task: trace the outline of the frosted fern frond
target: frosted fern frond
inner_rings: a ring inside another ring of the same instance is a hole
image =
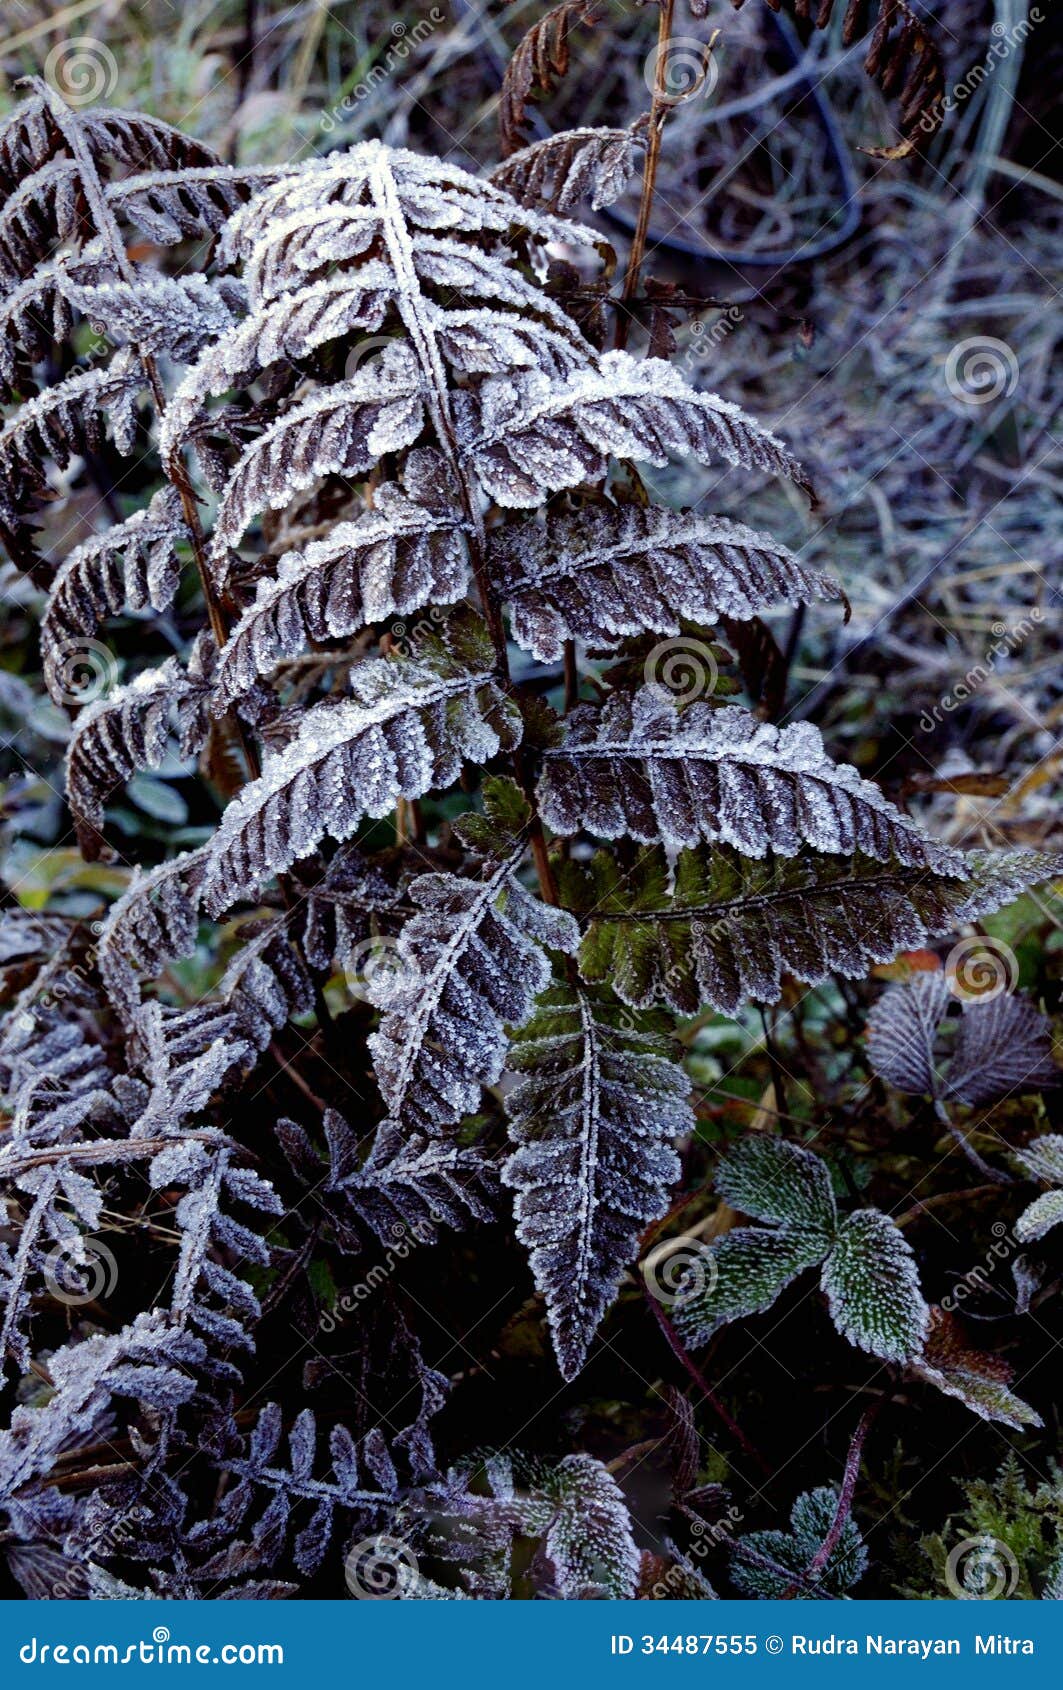
[[[932,1305],[927,1337],[922,1355],[909,1364],[908,1372],[915,1378],[933,1385],[945,1394],[960,1401],[979,1418],[1004,1424],[1019,1432],[1029,1426],[1040,1427],[1043,1423],[1041,1416],[1010,1389],[1014,1373],[1011,1365],[1001,1356],[972,1349],[965,1339],[959,1322],[945,1309]]]
[[[41,646],[44,677],[58,703],[64,691],[60,675],[70,647],[82,635],[92,635],[101,619],[125,611],[166,610],[172,602],[178,586],[179,568],[174,547],[188,535],[176,495],[169,487],[156,494],[149,505],[133,513],[128,519],[74,548],[64,560],[52,583],[41,625]]]
[[[772,604],[844,597],[837,582],[804,566],[784,545],[745,525],[695,510],[682,511],[650,506],[589,506],[578,513],[549,516],[544,527],[526,521],[491,532],[489,562],[501,597],[510,601],[514,638],[543,662],[557,661],[566,639],[579,638],[592,645],[607,645],[644,631],[678,635],[682,619],[711,624],[721,616],[748,618]]]
[[[734,1229],[698,1253],[684,1270],[672,1315],[686,1342],[700,1347],[725,1323],[766,1310],[801,1272],[822,1262],[821,1285],[837,1330],[853,1345],[888,1361],[911,1360],[921,1353],[929,1318],[911,1248],[889,1217],[874,1209],[861,1209],[839,1223],[827,1167],[811,1151],[774,1138],[747,1138],[721,1162],[716,1184],[724,1199],[764,1225]]]
[[[247,923],[240,929],[241,944],[211,993],[190,1008],[177,1009],[153,1004],[143,1006],[138,1014],[138,1027],[145,1028],[145,1012],[151,1010],[150,1047],[164,1051],[168,1062],[184,1065],[215,1052],[209,1073],[213,1091],[233,1066],[249,1065],[249,1059],[266,1048],[273,1034],[293,1016],[308,1013],[313,1003],[311,984],[300,957],[286,936],[286,918],[279,917],[259,923]]]
[[[1015,1235],[1022,1243],[1038,1241],[1063,1220],[1063,1134],[1044,1134],[1015,1153],[1015,1158],[1025,1175],[1050,1187],[1030,1204],[1015,1222]]]
[[[353,476],[366,472],[384,453],[410,446],[422,429],[424,418],[421,379],[415,358],[398,342],[370,362],[352,378],[296,404],[249,446],[236,466],[222,496],[215,523],[214,552],[217,568],[224,569],[225,548],[236,546],[253,517],[267,510],[279,509],[325,474]],[[181,392],[166,414],[160,438],[164,452],[171,451]]]
[[[169,1301],[172,1320],[201,1334],[211,1347],[255,1349],[250,1330],[262,1315],[259,1301],[245,1278],[224,1263],[228,1260],[265,1267],[271,1258],[268,1244],[255,1227],[240,1222],[226,1211],[233,1201],[255,1212],[255,1217],[282,1215],[284,1206],[270,1183],[252,1170],[233,1165],[228,1147],[211,1152],[202,1146],[183,1143],[176,1151],[163,1150],[150,1166],[149,1181],[155,1190],[181,1185],[186,1188],[173,1213],[182,1238]]]
[[[950,1054],[942,1036],[957,998],[944,971],[923,971],[886,989],[868,1018],[868,1056],[873,1070],[900,1091],[973,1105],[987,1104],[1009,1093],[1036,1090],[1059,1082],[1060,1071],[1052,1060],[1052,1023],[1023,998],[1001,995],[981,1002],[977,997],[960,996],[962,1013]]]
[[[442,873],[420,875],[408,888],[408,896],[420,909],[403,927],[396,946],[397,966],[370,979],[368,997],[383,1011],[380,1026],[369,1042],[378,1083],[391,1115],[411,1130],[437,1134],[478,1108],[482,1086],[494,1084],[501,1076],[508,1044],[506,1028],[519,1028],[529,1018],[535,998],[549,985],[551,970],[543,947],[565,952],[572,949],[578,932],[570,915],[541,903],[522,887],[515,875],[525,852],[522,842],[502,857],[485,862],[479,881]]]
[[[789,477],[810,492],[799,464],[781,442],[728,401],[689,387],[673,367],[660,359],[637,360],[622,351],[602,354],[594,368],[576,371],[565,380],[552,380],[540,371],[521,371],[508,378],[487,379],[476,393],[454,396],[461,442],[484,489],[502,506],[538,506],[544,494],[602,478],[611,458],[628,458],[665,467],[671,454],[711,463],[719,459]]]
[[[462,535],[463,516],[446,497],[445,466],[437,453],[418,454],[437,470],[437,497],[423,501],[412,498],[394,483],[377,488],[373,509],[353,521],[336,523],[327,536],[281,558],[275,578],[259,580],[255,601],[248,607],[222,651],[214,707],[220,713],[272,671],[282,659],[298,655],[308,643],[349,636],[368,624],[393,615],[405,615],[429,603],[449,604],[464,596],[470,571]]]
[[[520,740],[520,713],[502,694],[493,676],[493,654],[481,624],[460,617],[449,632],[450,645],[428,643],[424,657],[367,660],[351,671],[349,700],[321,703],[306,713],[296,738],[281,752],[265,757],[262,774],[229,805],[212,843],[204,898],[215,914],[312,850],[326,834],[341,841],[351,835],[365,816],[379,817],[390,813],[398,797],[418,798],[431,789],[452,784],[466,758],[482,763]]]
[[[614,694],[601,710],[582,706],[567,718],[565,743],[546,752],[538,796],[544,819],[560,834],[586,829],[608,839],[627,834],[643,843],[661,842],[673,850],[704,842],[729,844],[749,857],[763,857],[769,850],[794,857],[806,843],[819,852],[864,855],[959,875],[964,871],[962,855],[930,839],[851,766],[830,762],[817,729],[804,721],[781,729],[736,706],[720,708],[699,700],[681,710],[666,688],[650,682],[633,695]]]
[[[50,1471],[63,1450],[84,1443],[103,1418],[113,1396],[128,1398],[163,1413],[171,1413],[196,1391],[196,1371],[205,1357],[205,1347],[198,1337],[176,1331],[163,1310],[144,1311],[118,1333],[93,1336],[67,1344],[49,1357],[49,1373],[55,1391],[43,1408],[25,1405],[15,1408],[8,1430],[0,1430],[0,1502],[6,1504],[35,1479]]]
[[[844,1597],[865,1573],[870,1561],[859,1530],[852,1518],[847,1518],[837,1542],[823,1566],[809,1578],[808,1571],[833,1526],[838,1506],[838,1493],[826,1486],[799,1495],[792,1508],[789,1531],[763,1530],[746,1534],[734,1542],[729,1576],[743,1595],[759,1599],[780,1599],[794,1588],[797,1598]]]
[[[66,792],[83,853],[91,860],[103,852],[102,829],[106,797],[138,771],[160,766],[168,739],[171,710],[177,713],[183,755],[192,755],[205,736],[205,707],[209,689],[171,658],[156,669],[142,671],[130,682],[82,709],[73,725],[66,763]]]
[[[202,239],[216,235],[251,193],[278,173],[274,170],[217,164],[138,173],[106,185],[107,200],[117,215],[162,246],[175,245],[186,239]]]
[[[164,355],[187,362],[207,344],[232,329],[235,321],[219,290],[201,276],[169,277],[141,267],[133,280],[82,282],[60,269],[60,285],[68,301],[88,319],[104,324],[108,338],[134,343],[142,352]]]
[[[307,895],[302,944],[307,960],[313,968],[330,969],[334,960],[340,967],[346,967],[353,948],[366,938],[377,922],[388,922],[402,899],[402,876],[394,880],[368,861],[353,847],[345,847],[332,858],[324,876]]]
[[[109,415],[116,449],[127,456],[133,451],[136,421],[135,402],[143,381],[139,363],[130,348],[117,353],[107,366],[70,375],[27,402],[0,431],[0,511],[13,522],[44,485],[47,465],[53,463],[65,470],[74,455],[99,450],[104,436],[102,413]]]
[[[532,1273],[544,1298],[562,1373],[569,1380],[581,1370],[590,1342],[636,1252],[640,1233],[667,1210],[668,1192],[680,1173],[674,1142],[694,1129],[687,1076],[671,1057],[660,1027],[633,1030],[623,1011],[608,998],[557,986],[544,996],[510,1050],[507,1067],[524,1078],[506,1098],[511,1140],[517,1147],[502,1169],[503,1180],[514,1189],[517,1236],[529,1250]]]
[[[377,1430],[357,1443],[343,1425],[334,1426],[327,1439],[327,1459],[319,1460],[319,1436],[314,1411],[305,1408],[294,1418],[282,1453],[283,1419],[279,1406],[271,1402],[262,1411],[245,1442],[234,1427],[215,1452],[219,1469],[236,1475],[237,1483],[226,1493],[213,1517],[194,1528],[194,1543],[224,1550],[243,1531],[249,1532],[244,1559],[257,1569],[272,1567],[289,1548],[298,1573],[306,1577],[317,1571],[342,1520],[371,1517],[394,1508],[399,1500],[399,1479],[382,1434]],[[304,1523],[292,1533],[301,1514]],[[265,1501],[264,1512],[251,1519]]]
[[[326,1110],[323,1122],[329,1148],[329,1173],[321,1191],[340,1200],[341,1205],[386,1246],[410,1248],[435,1243],[440,1226],[462,1231],[472,1220],[489,1221],[494,1218],[498,1179],[493,1159],[475,1147],[464,1147],[400,1132],[393,1121],[384,1121],[376,1130],[367,1155],[362,1156],[359,1136],[335,1110]],[[301,1131],[288,1121],[280,1124],[290,1134]]]
[[[642,853],[632,871],[623,871],[608,853],[598,852],[586,871],[570,865],[564,875],[565,901],[576,911],[586,911],[586,929],[579,955],[581,972],[588,981],[608,981],[623,1001],[638,1009],[661,1003],[689,1016],[707,1003],[732,1016],[750,998],[767,1003],[779,1001],[786,973],[812,986],[834,974],[863,979],[871,965],[884,963],[931,937],[950,932],[976,908],[984,914],[1013,900],[1018,886],[1036,885],[1045,877],[1045,860],[1036,853],[970,854],[966,880],[892,862],[880,863],[857,852],[851,858],[822,856],[806,851],[792,859],[743,857],[725,845],[710,850],[682,851],[673,866],[662,848]]]
[[[190,954],[195,945],[199,921],[198,889],[204,867],[205,851],[201,849],[175,858],[148,872],[135,868],[126,891],[111,907],[101,927],[97,947],[97,964],[112,1006],[128,1028],[134,1025],[141,1001],[139,974],[157,977],[172,962]]]
[[[636,129],[576,128],[549,137],[517,151],[492,170],[490,180],[527,206],[542,206],[553,212],[570,213],[585,201],[597,212],[623,196],[638,164],[638,150],[645,146],[645,138]]]

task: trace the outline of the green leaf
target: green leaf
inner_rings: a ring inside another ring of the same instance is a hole
[[[472,812],[462,815],[454,824],[454,830],[467,847],[485,855],[498,856],[510,853],[525,835],[532,813],[527,800],[515,782],[505,777],[488,776],[482,784],[483,814]]]
[[[766,1228],[736,1228],[709,1247],[703,1247],[691,1260],[680,1282],[671,1315],[682,1340],[690,1347],[701,1347],[721,1325],[769,1309],[784,1289],[803,1271],[821,1262],[828,1244],[820,1230],[782,1227],[772,1231]]]
[[[791,1531],[768,1530],[750,1533],[735,1542],[730,1577],[743,1594],[762,1599],[779,1599],[796,1583],[796,1597],[806,1599],[820,1595],[843,1596],[867,1570],[868,1558],[859,1529],[849,1517],[825,1565],[807,1578],[807,1571],[833,1524],[839,1502],[835,1491],[825,1486],[799,1495],[791,1512]],[[777,1572],[742,1554],[745,1549],[776,1564]]]
[[[859,1210],[843,1224],[836,1243],[824,1265],[821,1282],[834,1323],[841,1334],[855,1346],[885,1360],[908,1361],[922,1350],[930,1313],[921,1293],[914,1254],[892,1219],[875,1209]]]
[[[1029,1243],[1043,1238],[1047,1232],[1063,1221],[1063,1190],[1053,1189],[1036,1198],[1015,1222],[1015,1236],[1021,1243]]]
[[[837,1214],[829,1171],[822,1159],[809,1150],[777,1137],[758,1135],[747,1137],[720,1163],[714,1186],[728,1204],[757,1220],[769,1223],[798,1223],[802,1228],[823,1234],[826,1240],[833,1240],[837,1227]]]

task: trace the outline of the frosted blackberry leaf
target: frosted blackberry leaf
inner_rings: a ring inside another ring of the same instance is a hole
[[[141,1001],[139,974],[157,977],[172,962],[190,955],[195,947],[199,922],[198,890],[205,862],[205,848],[181,855],[148,872],[135,867],[126,891],[111,907],[101,927],[96,950],[97,964],[112,1006],[127,1027],[133,1026]]]
[[[938,1030],[953,1001],[945,974],[939,970],[920,972],[910,979],[887,987],[868,1017],[868,1059],[875,1072],[897,1089],[911,1094],[936,1096],[942,1087],[942,1075],[934,1053]]]
[[[132,453],[135,437],[135,400],[144,380],[133,350],[125,348],[113,357],[107,367],[70,375],[22,405],[14,417],[0,429],[0,510],[12,521],[45,484],[46,467],[50,462],[65,470],[75,455],[99,451],[104,441],[104,414],[109,415],[114,445],[123,456]]]
[[[283,751],[266,756],[261,777],[248,785],[228,807],[212,842],[204,894],[207,907],[216,914],[314,849],[325,835],[341,840],[351,836],[363,818],[390,814],[398,797],[418,798],[433,788],[452,785],[465,759],[481,764],[520,741],[521,723],[517,708],[502,694],[491,672],[493,658],[481,624],[472,633],[460,636],[453,652],[442,649],[423,658],[367,660],[350,673],[351,699],[317,705],[304,716],[299,732]]]
[[[493,1158],[475,1147],[466,1148],[402,1132],[395,1122],[385,1121],[376,1131],[368,1155],[362,1160],[359,1137],[335,1111],[328,1110],[323,1120],[329,1145],[330,1173],[322,1191],[336,1194],[385,1246],[406,1238],[413,1244],[433,1244],[442,1226],[461,1232],[474,1220],[487,1222],[494,1218],[498,1179]]]
[[[329,474],[354,476],[365,472],[386,452],[397,451],[413,443],[423,426],[422,383],[415,357],[398,341],[363,366],[354,376],[293,405],[246,449],[234,469],[218,508],[214,539],[215,568],[223,566],[225,548],[237,544],[253,518],[269,509],[280,509],[317,480]],[[181,445],[182,389],[162,420],[160,446],[167,458],[175,457]]]
[[[641,853],[633,870],[623,872],[608,853],[597,853],[587,871],[565,867],[565,901],[588,916],[579,956],[584,979],[607,982],[632,1008],[664,1003],[680,1014],[695,1014],[706,1003],[732,1016],[749,998],[768,1003],[780,1000],[786,973],[814,986],[834,973],[862,980],[869,969],[956,927],[958,908],[976,902],[985,912],[1013,899],[1016,879],[1031,871],[1034,885],[1042,870],[1023,853],[1001,853],[1003,869],[972,854],[967,863],[969,881],[891,862],[883,865],[857,853],[850,858],[817,856],[805,850],[797,859],[749,859],[721,846],[682,852],[673,866],[661,848]]]
[[[859,1530],[851,1517],[846,1520],[838,1541],[823,1567],[808,1579],[807,1573],[833,1526],[838,1506],[838,1494],[827,1486],[802,1494],[793,1506],[789,1531],[767,1530],[747,1533],[734,1544],[729,1576],[743,1595],[759,1599],[779,1599],[787,1595],[794,1584],[798,1599],[814,1597],[843,1597],[865,1573],[870,1562]]]
[[[1003,994],[982,1003],[975,999],[965,1001],[956,1043],[946,1074],[946,1094],[968,1105],[982,1105],[1008,1095],[1037,1090],[1059,1083],[1063,1075],[1052,1059],[1053,1023],[1024,999]]]
[[[169,738],[171,711],[177,713],[183,754],[189,755],[201,744],[205,734],[204,711],[208,688],[181,668],[177,658],[169,658],[158,669],[142,671],[135,679],[81,710],[73,726],[66,761],[66,791],[83,855],[93,861],[104,849],[102,837],[104,806],[108,797],[138,771],[159,767]]]
[[[794,857],[805,843],[821,852],[864,855],[962,875],[963,855],[930,839],[851,766],[830,762],[817,729],[807,721],[779,728],[736,706],[719,707],[697,700],[681,711],[665,687],[649,682],[632,695],[615,693],[601,710],[585,705],[568,715],[564,745],[546,751],[538,793],[542,816],[556,832],[567,835],[586,829],[608,839],[626,835],[644,843],[660,842],[672,850],[718,840],[755,859],[770,850]]]
[[[539,1554],[549,1571],[549,1580],[562,1600],[578,1600],[592,1596],[604,1599],[631,1599],[635,1594],[641,1560],[633,1538],[631,1520],[621,1489],[602,1463],[588,1454],[566,1455],[549,1480],[547,1490],[555,1509],[542,1538]]]
[[[720,1163],[714,1181],[716,1190],[730,1206],[758,1221],[768,1223],[794,1223],[832,1239],[837,1227],[837,1213],[829,1171],[821,1158],[805,1148],[776,1137],[752,1134],[741,1141]]]
[[[492,170],[490,180],[524,204],[563,213],[573,211],[585,200],[593,210],[598,211],[622,197],[638,164],[638,151],[645,146],[645,138],[631,129],[577,128],[550,137],[519,150]]]
[[[1063,1134],[1047,1134],[1033,1140],[1023,1148],[1014,1152],[1015,1159],[1029,1177],[1042,1181],[1046,1184],[1063,1186]]]
[[[575,1377],[583,1365],[590,1342],[636,1253],[643,1228],[666,1212],[669,1190],[680,1174],[674,1140],[694,1130],[688,1080],[658,1028],[635,1030],[613,1000],[558,986],[540,1000],[534,1016],[512,1044],[506,1066],[523,1079],[505,1098],[511,1142],[517,1147],[502,1169],[502,1179],[514,1189],[517,1237],[528,1249],[535,1283],[544,1296],[561,1370],[566,1380]]]
[[[188,535],[174,490],[167,488],[155,495],[148,506],[69,552],[53,579],[41,625],[42,672],[54,699],[61,704],[66,688],[62,670],[80,636],[93,634],[101,620],[126,611],[167,610],[176,593],[180,572],[174,547]]]
[[[684,1342],[689,1348],[701,1348],[725,1324],[766,1311],[800,1274],[821,1261],[829,1244],[819,1228],[788,1225],[775,1228],[734,1228],[710,1246],[700,1247],[686,1266],[669,1315]]]
[[[825,1263],[821,1281],[832,1318],[841,1335],[857,1347],[888,1361],[907,1361],[921,1353],[928,1326],[929,1312],[921,1292],[915,1259],[902,1233],[887,1216],[872,1208],[857,1211],[843,1223],[836,1242]]]
[[[535,998],[549,985],[551,970],[542,946],[569,952],[578,937],[571,916],[540,903],[518,883],[514,876],[524,851],[521,847],[512,856],[485,866],[483,880],[466,880],[450,874],[426,874],[413,881],[408,895],[421,909],[404,925],[396,946],[396,966],[371,978],[367,995],[383,1011],[379,1029],[369,1040],[376,1078],[390,1113],[408,1131],[437,1135],[479,1107],[482,1086],[496,1083],[502,1072],[509,1041],[506,1028],[519,1029],[529,1018]]]
[[[529,521],[492,530],[488,563],[501,596],[510,601],[513,637],[543,662],[557,661],[566,639],[579,638],[595,646],[647,631],[679,635],[683,619],[710,624],[723,615],[745,620],[774,604],[845,598],[836,581],[807,568],[786,547],[746,525],[698,511],[634,506],[588,506],[577,514],[549,515],[544,527]]]
[[[1029,1426],[1040,1427],[1043,1423],[1041,1416],[1010,1389],[1014,1370],[1002,1356],[972,1350],[965,1340],[960,1325],[949,1312],[932,1305],[924,1351],[909,1364],[908,1373],[962,1402],[978,1418],[1003,1424],[1019,1432]]]
[[[1063,1191],[1057,1189],[1042,1194],[1020,1215],[1015,1224],[1015,1233],[1020,1242],[1037,1242],[1063,1220]]]
[[[222,651],[213,708],[219,715],[285,659],[299,655],[309,642],[348,637],[370,623],[395,615],[406,615],[427,604],[453,604],[465,594],[470,576],[461,515],[453,506],[431,509],[412,500],[390,483],[378,490],[373,510],[352,522],[339,522],[327,536],[281,558],[275,578],[259,580],[255,601],[247,608]]]
[[[141,353],[163,354],[185,363],[198,354],[205,345],[231,330],[235,322],[219,291],[200,275],[168,277],[140,266],[134,281],[81,282],[61,269],[59,282],[68,300],[91,321],[102,324],[109,338],[132,342]]]
[[[539,372],[520,372],[509,379],[487,379],[476,395],[456,395],[462,444],[486,492],[502,506],[538,506],[544,493],[602,478],[612,457],[647,461],[663,467],[671,454],[711,462],[719,459],[788,476],[807,489],[801,467],[782,444],[729,402],[691,389],[671,366],[659,359],[636,360],[621,351],[602,355],[596,369],[581,370],[563,382],[552,382]]]

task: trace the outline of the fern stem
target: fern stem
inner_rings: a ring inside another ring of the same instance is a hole
[[[656,184],[664,127],[670,105],[666,80],[667,59],[674,18],[674,0],[659,0],[658,42],[647,141],[647,149],[642,181],[639,211],[626,266],[617,320],[615,344],[618,349],[625,348],[632,319],[631,313],[622,308],[637,295],[647,242]]]
[[[644,1283],[644,1293],[660,1329],[673,1354],[701,1392],[704,1400],[743,1450],[756,1464],[767,1478],[773,1477],[771,1465],[751,1441],[716,1395],[680,1340],[660,1303]]]

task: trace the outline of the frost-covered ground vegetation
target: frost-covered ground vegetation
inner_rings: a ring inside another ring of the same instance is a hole
[[[7,83],[0,140],[0,540],[3,544],[0,1231],[0,1529],[10,1595],[435,1599],[1059,1595],[1063,1573],[1058,1391],[1063,1173],[1054,1036],[1060,947],[1058,550],[1052,555],[1059,197],[1047,111],[1054,50],[1038,8],[692,0],[600,8],[420,8],[194,5],[155,43],[149,7],[22,8],[0,56]]]

